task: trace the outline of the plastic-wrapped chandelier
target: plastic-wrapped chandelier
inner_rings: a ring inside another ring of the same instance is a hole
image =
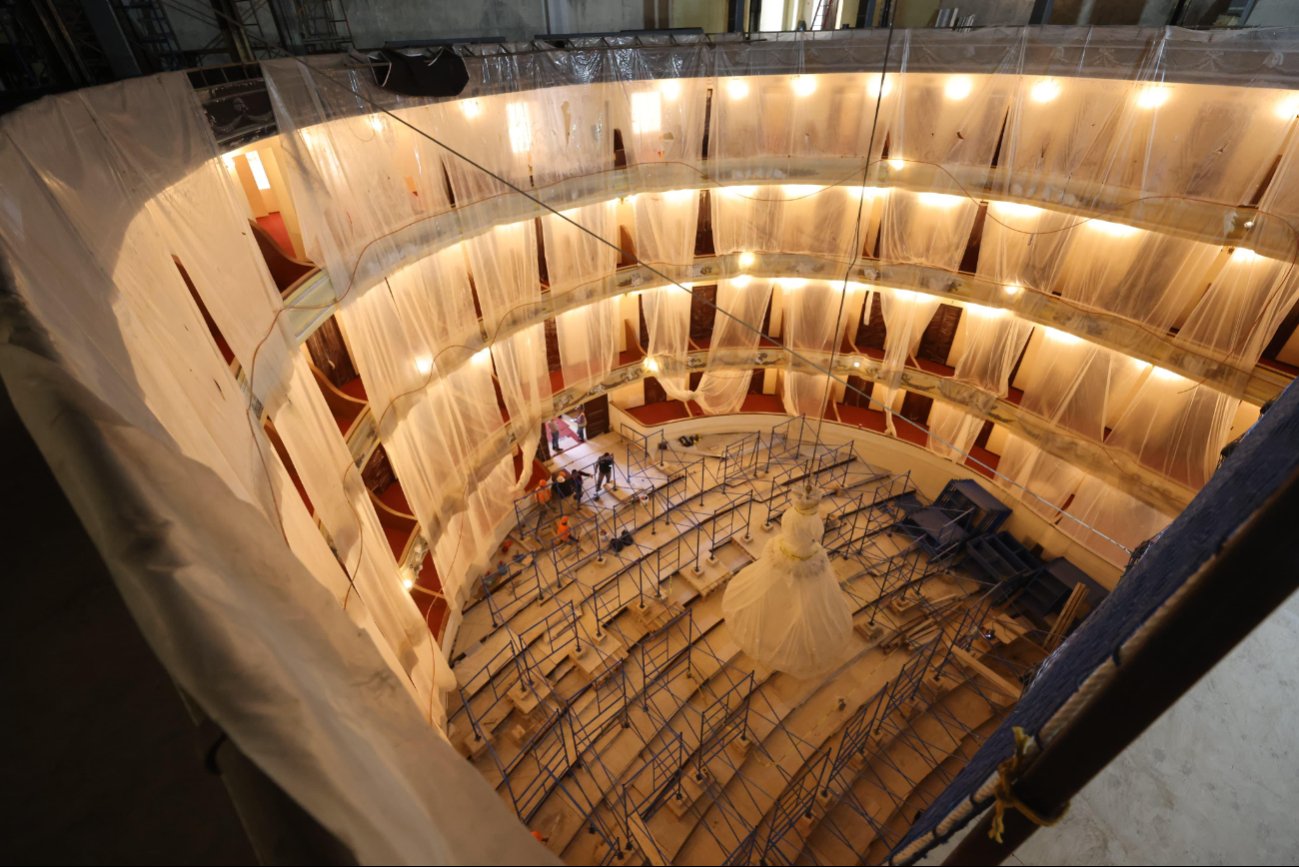
[[[730,581],[723,600],[723,614],[729,629],[746,654],[765,667],[807,679],[829,671],[842,661],[853,626],[849,599],[840,586],[821,542],[825,525],[818,513],[820,494],[806,487],[796,496],[792,507],[782,515],[780,533],[768,541],[760,557],[742,570]]]

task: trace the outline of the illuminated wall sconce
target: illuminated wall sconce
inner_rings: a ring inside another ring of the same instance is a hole
[[[1002,287],[1002,291],[1008,296],[1014,297],[1023,291],[1023,287],[1017,284],[1007,284]]]
[[[659,82],[659,90],[665,100],[674,101],[679,98],[682,92],[682,85],[680,81],[676,79],[669,79]]]
[[[782,278],[777,281],[781,289],[785,291],[792,291],[797,290],[805,286],[808,280],[800,278]]]
[[[384,127],[384,122],[381,115],[377,114],[372,114],[367,117],[367,123],[371,129],[377,133],[383,131]]]
[[[785,197],[789,199],[797,199],[810,197],[821,191],[824,187],[816,185],[785,184],[782,188]]]
[[[433,359],[427,356],[423,356],[415,360],[415,366],[420,375],[426,376],[433,370]]]
[[[817,81],[815,76],[809,75],[796,75],[791,82],[791,86],[795,94],[800,97],[806,97],[812,95],[815,91],[817,87]]]
[[[903,159],[894,157],[887,160],[887,164],[889,168],[895,171],[899,171],[905,168],[907,162]]]
[[[489,364],[491,359],[490,349],[487,347],[483,347],[471,356],[471,362],[476,365],[480,366]]]
[[[722,188],[721,192],[728,197],[740,199],[751,198],[756,194],[756,187],[749,185],[740,185],[738,186],[727,186]]]
[[[734,287],[742,289],[750,285],[752,281],[752,276],[745,274],[741,274],[731,278],[731,282]]]
[[[756,257],[752,252],[744,251],[738,255],[738,264],[740,268],[745,269],[750,267],[755,263]]]
[[[482,115],[484,109],[480,100],[475,98],[459,101],[459,105],[463,115],[468,119],[474,119]]]
[[[728,97],[733,100],[739,100],[747,97],[750,90],[748,82],[740,78],[732,78],[727,81],[725,86]]]
[[[643,366],[646,371],[651,374],[655,374],[659,372],[660,368],[659,363],[652,357],[648,357],[643,361]]]

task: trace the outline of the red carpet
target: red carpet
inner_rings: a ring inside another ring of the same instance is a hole
[[[293,246],[285,224],[280,212],[271,212],[265,216],[256,218],[258,224],[272,237],[283,253],[289,256],[293,256]]]
[[[670,400],[645,405],[627,410],[630,414],[643,424],[656,425],[689,417],[685,404],[680,401]]]

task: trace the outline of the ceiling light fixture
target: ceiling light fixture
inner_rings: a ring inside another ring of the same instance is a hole
[[[1140,230],[1136,227],[1107,221],[1098,219],[1087,220],[1087,225],[1096,230],[1117,238],[1129,237],[1135,234]]]
[[[969,76],[961,75],[949,77],[944,89],[944,93],[947,99],[954,101],[959,101],[964,99],[969,96],[972,91],[973,85],[972,79]]]
[[[1056,79],[1048,78],[1036,82],[1030,89],[1030,98],[1033,102],[1040,103],[1045,103],[1050,102],[1057,98],[1061,91],[1061,84]]]
[[[868,74],[867,79],[867,91],[872,98],[878,98],[882,95],[886,97],[892,92],[894,84],[892,75],[884,75],[882,84],[880,74]]]
[[[1170,88],[1160,85],[1149,85],[1142,88],[1138,93],[1136,100],[1139,107],[1146,110],[1157,108],[1165,104],[1171,96]]]

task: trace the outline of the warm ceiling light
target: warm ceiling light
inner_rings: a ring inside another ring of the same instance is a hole
[[[895,171],[900,171],[905,167],[906,161],[901,158],[892,158],[887,161],[888,166]]]
[[[854,360],[852,363],[852,367],[855,368],[860,368],[861,366],[861,361],[859,360]]]
[[[795,94],[800,97],[806,97],[812,95],[815,91],[817,87],[817,82],[815,76],[809,75],[799,75],[792,77],[791,86]]]
[[[415,366],[418,372],[422,375],[428,375],[431,371],[433,367],[433,361],[431,357],[424,356],[419,358],[415,361]]]
[[[1152,374],[1155,378],[1162,379],[1166,381],[1177,381],[1185,379],[1181,375],[1172,371],[1156,366],[1152,366]]]
[[[1007,284],[1003,286],[1003,292],[1007,295],[1012,297],[1017,295],[1023,291],[1023,287],[1017,284]]]
[[[695,196],[695,190],[690,189],[669,190],[661,195],[667,202],[679,204],[690,201]]]
[[[747,274],[741,274],[731,278],[731,282],[734,287],[742,289],[747,287],[752,281],[752,277]]]
[[[404,577],[402,582],[404,589],[408,591],[414,588],[415,583],[414,579],[408,576]]]
[[[738,261],[739,267],[743,269],[750,267],[754,264],[756,257],[751,251],[744,251],[739,254]]]
[[[314,143],[315,139],[314,133],[303,128],[299,133],[303,143],[309,147]]]
[[[381,116],[377,114],[372,114],[367,118],[367,122],[371,129],[376,132],[383,132],[384,124]]]
[[[489,363],[491,356],[489,347],[483,347],[471,356],[471,362],[478,365],[484,365]]]
[[[899,300],[899,302],[908,302],[906,303],[917,302],[921,299],[921,292],[914,292],[908,289],[890,289],[895,300]]]
[[[726,90],[729,97],[734,100],[739,100],[748,96],[750,88],[748,82],[740,78],[731,78],[726,83]]]
[[[246,159],[252,173],[257,189],[263,191],[271,189],[271,185],[259,154],[255,151],[249,151],[246,155]]]
[[[483,107],[481,101],[477,99],[471,98],[472,99],[462,100],[459,104],[462,112],[466,118],[471,119],[479,117],[483,112]]]
[[[808,280],[800,278],[783,278],[777,281],[782,290],[788,291],[800,289],[807,284]]]
[[[527,102],[510,102],[507,106],[508,133],[512,151],[516,154],[521,154],[529,152],[532,146],[532,131]]]
[[[989,307],[968,302],[963,305],[966,311],[973,315],[985,318],[1000,318],[1009,315],[1009,311],[1001,308]]]
[[[783,186],[783,193],[788,198],[805,198],[814,195],[824,188],[818,185],[807,185],[787,184]]]
[[[1249,248],[1241,247],[1237,247],[1232,250],[1231,259],[1238,261],[1251,261],[1260,258],[1259,254]]]
[[[1046,326],[1046,336],[1059,343],[1067,345],[1074,345],[1082,342],[1081,338],[1075,335]]]
[[[1087,225],[1096,230],[1117,238],[1128,237],[1136,234],[1139,230],[1138,228],[1131,226],[1098,219],[1087,220]]]
[[[633,92],[630,101],[633,132],[640,135],[658,132],[661,128],[661,95],[657,90]]]
[[[957,101],[962,100],[969,96],[972,91],[973,84],[972,80],[969,76],[960,75],[949,78],[945,86],[944,91],[946,98],[950,100]]]
[[[869,95],[873,98],[878,98],[882,95],[887,96],[893,91],[893,77],[890,75],[869,74],[867,77],[867,88]]]
[[[635,205],[638,198],[638,194],[631,194],[622,198],[624,202],[630,205]]]
[[[875,187],[846,187],[850,194],[860,199],[872,199],[881,195],[886,191],[881,188]]]
[[[657,373],[660,368],[658,362],[652,357],[647,357],[643,363],[644,369],[651,373]]]
[[[1274,110],[1277,117],[1283,120],[1288,121],[1294,119],[1299,113],[1299,93],[1292,92],[1280,100],[1276,105]]]
[[[1040,103],[1045,103],[1050,102],[1057,98],[1061,91],[1061,85],[1056,79],[1048,78],[1037,82],[1030,88],[1030,98],[1033,102]]]
[[[225,168],[229,171],[234,171],[236,167],[235,164],[235,156],[228,154],[224,154],[221,158]]]
[[[747,185],[729,186],[723,188],[722,192],[726,195],[733,198],[752,198],[756,191],[756,187]]]
[[[659,82],[659,90],[665,100],[673,101],[680,97],[682,90],[682,85],[680,81],[676,79],[669,79]]]
[[[1015,202],[995,201],[990,203],[993,210],[999,213],[1014,217],[1027,219],[1041,215],[1042,210],[1034,206]]]
[[[967,200],[963,197],[954,195],[930,192],[923,192],[916,195],[920,203],[930,207],[941,208],[952,208]]]
[[[1143,109],[1156,109],[1166,103],[1171,94],[1170,89],[1161,85],[1149,85],[1141,89],[1137,96],[1137,105]]]

